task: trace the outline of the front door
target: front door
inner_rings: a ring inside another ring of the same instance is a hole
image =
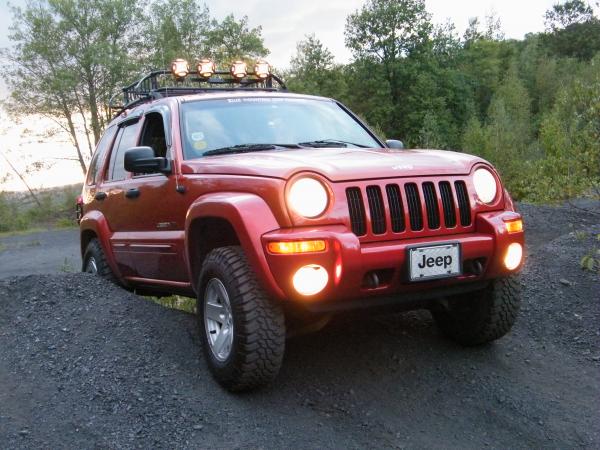
[[[185,262],[184,232],[185,228],[186,196],[177,191],[176,175],[151,174],[141,175],[134,174],[124,182],[122,196],[126,215],[123,230],[135,271],[135,277],[156,281],[189,282]],[[165,112],[152,110],[144,116],[141,126],[139,145],[153,147],[156,156],[171,158],[169,146],[170,139],[166,139],[165,126],[168,122],[165,118]]]

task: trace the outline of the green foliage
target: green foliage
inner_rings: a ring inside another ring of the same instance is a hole
[[[29,218],[19,212],[17,205],[9,200],[4,193],[0,192],[0,233],[24,230],[28,228],[30,224]]]

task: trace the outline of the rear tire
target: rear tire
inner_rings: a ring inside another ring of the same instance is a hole
[[[447,307],[432,310],[432,314],[438,326],[447,337],[465,346],[472,346],[484,344],[500,338],[510,331],[517,317],[521,301],[520,283],[518,277],[510,277],[495,280],[487,287],[481,291],[447,298]]]
[[[94,238],[89,242],[83,257],[82,272],[88,272],[102,277],[114,283],[118,282],[106,260],[104,252],[97,238]]]
[[[203,264],[198,284],[197,311],[199,328],[203,351],[210,370],[216,380],[229,391],[244,391],[259,387],[272,381],[278,373],[283,359],[285,344],[285,321],[283,312],[280,306],[269,298],[260,285],[242,249],[238,246],[230,246],[215,249],[208,254]]]

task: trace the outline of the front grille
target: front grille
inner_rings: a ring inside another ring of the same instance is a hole
[[[379,186],[368,186],[366,190],[371,218],[371,225],[373,234],[383,234],[386,230],[386,223],[385,214],[381,190]]]
[[[440,181],[436,183],[429,181],[418,183],[412,181],[402,184],[392,183],[384,185],[368,185],[365,189],[355,186],[346,188],[351,228],[353,233],[358,236],[365,236],[369,231],[374,235],[383,235],[387,232],[390,238],[399,233],[429,231],[434,232],[465,232],[460,227],[469,227],[472,222],[468,192],[464,180],[456,181]],[[365,205],[369,207],[367,216]]]
[[[461,226],[469,226],[471,223],[471,217],[467,189],[464,181],[456,181],[455,186],[460,213]]]
[[[397,184],[389,184],[386,186],[386,190],[390,212],[392,231],[396,233],[401,232],[405,230],[404,211],[402,200],[399,187]]]
[[[421,200],[418,191],[417,185],[414,183],[407,183],[405,187],[406,196],[409,210],[409,215],[411,228],[414,232],[423,229],[423,220],[422,215]]]
[[[444,222],[446,227],[451,228],[456,226],[456,216],[454,199],[452,195],[452,191],[449,182],[445,181],[439,183],[439,187],[443,206],[444,216]]]
[[[351,227],[354,234],[360,236],[366,234],[366,221],[364,205],[360,188],[357,187],[347,188],[346,192],[351,222]]]

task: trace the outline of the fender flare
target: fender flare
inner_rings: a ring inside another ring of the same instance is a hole
[[[237,236],[240,243],[261,284],[270,296],[281,299],[285,299],[285,295],[278,285],[271,272],[262,246],[261,237],[266,233],[281,228],[266,202],[259,196],[255,194],[239,192],[220,192],[212,194],[206,194],[200,197],[191,204],[186,214],[185,229],[185,240],[186,262],[192,285],[195,291],[197,282],[194,278],[190,255],[190,231],[195,220],[203,218],[216,218],[223,219],[230,223]]]

